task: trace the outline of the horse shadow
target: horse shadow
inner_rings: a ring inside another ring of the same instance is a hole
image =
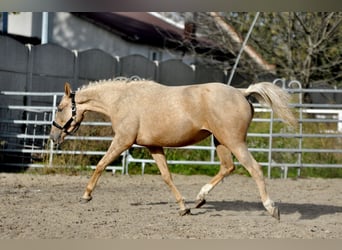
[[[303,203],[290,203],[276,202],[281,214],[289,214],[300,213],[300,218],[298,219],[305,220],[310,220],[315,219],[323,215],[329,215],[338,213],[342,213],[342,206],[326,205],[321,204]],[[261,202],[250,202],[239,200],[233,201],[209,201],[201,208],[206,209],[212,209],[216,211],[261,211],[259,212],[266,211]]]
[[[289,203],[277,202],[279,209],[281,214],[289,214],[300,213],[300,220],[312,220],[324,215],[342,213],[342,206],[326,205],[321,204],[303,203]],[[251,202],[240,200],[235,200],[233,201],[208,201],[201,207],[202,211],[193,213],[193,215],[198,215],[206,213],[206,212],[202,210],[226,211],[233,211],[237,212],[241,211],[257,211],[264,212],[266,211],[261,202]],[[144,205],[164,205],[168,204],[168,202],[152,202]],[[191,203],[195,203],[190,201],[187,205],[191,206]],[[193,208],[192,211],[196,211]]]

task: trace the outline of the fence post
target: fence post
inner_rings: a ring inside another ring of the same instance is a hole
[[[48,12],[43,12],[42,15],[42,22],[41,39],[41,44],[45,44],[48,43],[48,31],[49,25],[48,21],[49,17],[48,14],[49,16]]]
[[[54,144],[52,140],[50,140],[50,144],[49,161],[49,167],[52,167],[53,159],[54,148]],[[52,122],[55,116],[55,112],[56,112],[55,108],[57,104],[57,94],[54,94],[53,97],[52,115],[51,119],[52,121],[50,122]]]
[[[212,149],[210,150],[211,154],[211,158],[210,156],[211,162],[213,162],[215,161],[215,150],[216,152],[215,146],[214,137],[215,136],[211,135],[211,145]]]
[[[337,131],[341,133],[342,133],[342,111],[339,111],[338,114],[338,122],[337,129],[338,127]]]
[[[303,101],[302,94],[302,86],[300,82],[296,80],[292,80],[289,84],[289,87],[291,87],[295,84],[297,84],[299,89],[301,90],[299,93],[299,143],[298,148],[299,150],[297,162],[299,165],[300,166],[297,171],[297,177],[301,176],[300,175],[301,170],[302,166],[302,153],[303,129],[303,122],[302,124],[303,118],[303,106],[302,108]]]
[[[274,115],[273,110],[271,110],[270,115],[269,135],[269,143],[268,160],[268,178],[271,178],[272,159],[272,155],[273,141],[273,123]]]

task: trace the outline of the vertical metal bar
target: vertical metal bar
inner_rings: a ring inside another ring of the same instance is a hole
[[[124,172],[127,176],[128,174],[128,168],[130,156],[129,151],[129,149],[125,151],[124,154]]]
[[[210,151],[211,151],[211,156],[210,161],[213,163],[215,160],[215,148],[214,137],[215,136],[211,135],[211,147],[212,147]]]
[[[2,12],[2,30],[3,34],[7,34],[8,32],[8,12]]]
[[[50,140],[50,145],[49,162],[49,167],[52,167],[53,160],[54,146],[53,142],[54,141]],[[57,96],[55,93],[53,96],[53,100],[52,115],[51,119],[52,121],[55,117],[55,108],[57,105]]]
[[[144,175],[145,166],[145,162],[142,162],[142,168],[141,166],[142,170],[142,173],[140,174]]]
[[[303,103],[302,92],[302,87],[300,82],[296,80],[294,80],[289,83],[289,87],[293,87],[294,84],[296,84],[298,89],[300,89],[301,90],[298,94],[299,100],[299,134],[298,139],[299,137],[298,146],[299,151],[297,159],[297,163],[300,167],[297,170],[297,177],[301,176],[300,175],[302,164],[302,150],[303,132],[303,109],[302,105]]]
[[[42,22],[41,39],[41,44],[45,44],[48,43],[48,12],[43,12],[42,15]]]
[[[269,140],[268,163],[268,178],[271,178],[272,157],[273,139],[273,121],[274,117],[273,110],[271,110],[270,113],[270,117],[269,134]]]
[[[127,150],[123,152],[122,157],[122,164],[121,162],[122,166],[121,170],[122,176],[126,171],[126,165],[128,150]]]
[[[35,142],[36,140],[36,133],[37,127],[38,115],[39,114],[35,113],[35,124],[33,126],[33,137],[31,146],[32,152],[34,149]]]
[[[44,112],[43,115],[43,121],[48,121],[47,115],[48,116],[47,112]],[[43,128],[43,134],[45,135],[47,131],[46,125],[44,125]],[[42,148],[46,149],[44,148],[46,148],[45,145],[45,140],[42,140]]]
[[[72,51],[74,55],[74,59],[73,57],[74,63],[74,68],[73,73],[74,71],[73,78],[74,83],[80,82],[79,81],[79,64],[78,51],[76,50],[72,50]]]
[[[28,137],[29,131],[28,133],[28,129],[29,123],[28,125],[29,117],[30,113],[29,112],[25,112],[26,116],[26,121],[25,128],[24,132],[25,131],[24,143],[23,144],[23,149],[27,149],[31,148],[29,147],[29,143],[27,143]],[[25,153],[21,154],[21,163],[24,163],[25,161],[25,154],[23,154]],[[32,152],[31,153],[32,155]]]
[[[238,55],[232,70],[230,74],[230,76],[228,80],[227,85],[230,85],[236,69],[240,59],[242,52],[243,52],[248,40],[251,33],[257,20],[260,13],[261,12],[257,12],[251,25],[243,43],[241,47]]]
[[[303,132],[303,122],[302,124],[303,116],[303,110],[302,103],[303,105],[302,97],[302,93],[299,93],[299,101],[300,105],[299,112],[299,121],[300,119],[299,128],[299,135],[300,133],[299,142],[299,147],[298,162],[300,165],[299,169],[298,167],[297,175],[299,178],[302,166],[302,150]],[[297,85],[298,83],[300,89],[302,90],[302,86],[301,86],[300,82],[297,82]]]
[[[338,111],[337,116],[338,119],[337,124],[337,132],[338,132],[342,133],[342,111]]]

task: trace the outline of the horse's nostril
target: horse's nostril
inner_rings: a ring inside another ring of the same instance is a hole
[[[50,134],[49,138],[54,142],[55,142],[57,138],[56,139],[56,134]]]
[[[59,142],[61,134],[57,132],[53,132],[55,133],[50,133],[50,136],[49,136],[51,140],[52,140],[54,144],[57,144]]]

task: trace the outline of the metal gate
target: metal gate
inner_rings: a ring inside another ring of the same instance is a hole
[[[249,131],[248,136],[249,140],[253,142],[253,138],[264,138],[265,145],[250,145],[249,150],[254,154],[264,154],[265,161],[259,161],[260,165],[267,168],[269,178],[272,177],[272,168],[281,168],[283,172],[283,177],[287,177],[288,168],[297,168],[299,176],[301,168],[312,167],[342,168],[342,104],[309,104],[303,103],[303,93],[333,93],[341,95],[342,90],[330,89],[303,89],[298,81],[292,81],[288,83],[282,79],[278,79],[273,83],[281,86],[294,96],[295,101],[290,105],[295,108],[300,127],[296,130],[287,130],[283,128],[279,131],[275,128],[282,122],[273,116],[273,112],[269,109],[262,107],[258,104],[254,104],[256,114],[252,124],[267,124],[267,131],[261,132]],[[55,149],[49,139],[49,133],[57,102],[63,93],[55,92],[48,93],[34,92],[0,91],[2,100],[7,100],[7,104],[0,107],[0,126],[1,130],[0,135],[1,145],[0,150],[1,164],[9,166],[38,167],[51,166],[56,155],[66,154],[75,155],[92,155],[101,156],[106,152],[102,150],[70,150]],[[203,150],[208,152],[209,157],[204,160],[188,160],[184,159],[168,160],[168,164],[220,165],[215,156],[215,148],[212,138],[209,145],[194,145],[175,149],[188,150],[192,151]],[[107,168],[114,172],[118,170],[127,174],[130,163],[140,163],[143,174],[146,164],[155,163],[151,158],[141,158],[133,157],[129,150],[122,154],[120,162]],[[324,162],[308,163],[303,158],[303,154],[333,154],[338,161],[332,162]],[[334,147],[326,147],[308,148],[302,143],[307,138],[314,138],[320,140],[334,140]],[[67,137],[67,140],[82,141],[97,141],[101,142],[113,140],[111,136],[80,135]],[[332,124],[332,129],[326,129],[313,133],[306,132],[306,127],[325,123],[323,124]],[[107,127],[111,124],[107,122],[88,122],[84,121],[81,126]],[[289,147],[276,145],[277,139],[291,138],[294,144]],[[18,104],[17,97],[30,100],[31,105]],[[290,154],[291,160],[276,156]],[[264,117],[257,114],[269,114]],[[137,144],[132,148],[140,148]],[[95,164],[90,167],[95,168]]]

